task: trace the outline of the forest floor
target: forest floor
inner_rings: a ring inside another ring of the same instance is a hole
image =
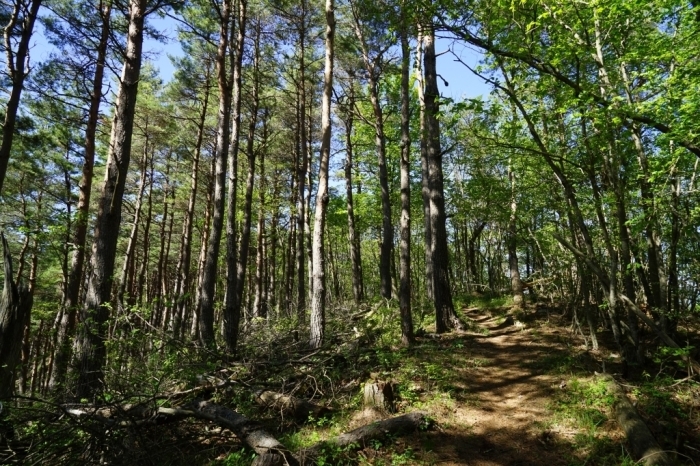
[[[462,310],[472,325],[469,332],[446,334],[422,343],[419,357],[440,369],[435,375],[432,399],[427,390],[423,392],[423,403],[414,403],[434,416],[438,428],[396,441],[394,448],[363,452],[369,464],[418,464],[487,466],[504,465],[598,465],[637,464],[626,451],[624,435],[613,418],[604,385],[595,379],[595,372],[610,372],[629,392],[662,447],[679,452],[675,460],[683,464],[700,464],[700,385],[690,382],[679,383],[661,376],[654,385],[649,374],[643,371],[642,381],[633,382],[621,379],[620,355],[608,349],[604,334],[598,351],[588,351],[582,337],[573,332],[568,319],[555,309],[531,310],[510,315],[507,308],[484,309],[472,308]]]
[[[320,350],[309,350],[298,332],[252,324],[240,358],[230,363],[203,362],[180,350],[169,373],[158,376],[157,406],[185,406],[189,399],[172,395],[178,391],[225,406],[263,424],[269,432],[294,452],[379,420],[414,411],[426,412],[433,426],[404,436],[392,435],[351,449],[326,449],[317,461],[318,466],[478,465],[637,465],[627,452],[626,438],[611,414],[611,396],[595,372],[611,374],[627,394],[663,449],[670,451],[678,464],[700,465],[700,383],[686,374],[673,355],[658,351],[648,354],[649,365],[628,370],[629,376],[623,378],[620,354],[615,351],[608,331],[599,331],[600,348],[593,352],[571,324],[572,317],[556,307],[530,306],[515,312],[503,302],[472,298],[460,313],[469,330],[439,335],[433,334],[429,325],[411,348],[396,347],[398,312],[392,305],[379,305],[356,314],[346,313],[329,323],[334,341]],[[196,418],[172,423],[115,428],[111,420],[45,415],[51,403],[16,411],[25,417],[26,429],[17,431],[16,443],[25,454],[10,463],[33,464],[187,465],[246,466],[254,456],[228,429]],[[261,407],[253,393],[261,389],[292,395],[329,409],[326,415],[295,420],[279,410]],[[395,412],[363,407],[363,386],[379,380],[395,386]],[[133,393],[133,375],[119,388],[115,379],[114,391]],[[653,347],[652,335],[644,335],[649,347]],[[119,407],[135,395],[115,401]]]

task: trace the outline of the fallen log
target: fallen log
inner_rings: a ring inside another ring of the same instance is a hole
[[[116,416],[118,412],[101,409],[87,409],[63,408],[65,413],[78,417],[88,416],[110,427],[128,427],[169,423],[188,418],[193,418],[209,421],[229,430],[244,443],[259,455],[253,462],[252,466],[313,466],[325,448],[333,447],[347,451],[354,449],[362,449],[371,441],[410,434],[417,430],[429,428],[431,423],[426,414],[422,412],[414,412],[369,424],[343,434],[333,439],[327,440],[294,454],[269,433],[258,423],[226,407],[205,401],[197,401],[179,408],[160,407],[149,409],[137,409],[119,410],[121,414],[131,413],[130,419],[122,419],[106,416]]]
[[[257,404],[266,408],[274,409],[299,421],[306,421],[311,416],[318,418],[329,412],[328,408],[307,401],[293,396],[267,390],[258,390],[254,392],[254,397]]]
[[[426,429],[431,426],[431,422],[425,412],[414,412],[372,423],[343,434],[333,439],[321,442],[307,449],[300,451],[297,455],[301,465],[313,465],[325,447],[333,447],[347,450],[351,448],[360,449],[365,447],[373,440],[383,440],[389,436],[395,437],[409,434],[421,429]]]
[[[651,433],[622,389],[610,375],[606,374],[595,374],[606,383],[607,391],[613,395],[614,399],[612,408],[617,421],[626,434],[627,439],[632,456],[641,464],[648,466],[669,466],[673,463],[664,450],[662,450]]]

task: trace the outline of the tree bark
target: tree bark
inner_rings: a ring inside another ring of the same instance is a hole
[[[386,149],[386,140],[384,128],[384,117],[379,94],[379,82],[383,57],[383,52],[379,52],[377,56],[371,58],[369,47],[362,31],[362,22],[360,18],[358,8],[354,6],[353,13],[355,20],[355,33],[360,43],[364,65],[368,76],[370,99],[374,115],[373,125],[375,136],[375,147],[378,163],[378,172],[382,210],[382,231],[380,245],[379,273],[380,277],[380,295],[387,300],[392,298],[392,286],[391,265],[394,236],[391,209],[391,202],[389,190]]]
[[[265,108],[263,119],[263,134],[262,149],[260,155],[260,165],[259,202],[257,232],[256,251],[255,280],[255,296],[252,311],[252,317],[267,317],[267,301],[266,265],[266,259],[267,243],[265,237],[265,153],[268,140],[268,122],[269,114]]]
[[[225,190],[228,156],[230,141],[229,137],[231,114],[231,85],[227,77],[226,61],[229,41],[229,22],[232,8],[231,0],[222,0],[219,33],[219,41],[216,58],[216,68],[219,93],[219,102],[217,132],[215,155],[214,190],[212,204],[212,223],[208,240],[202,278],[202,285],[199,306],[199,339],[204,346],[211,346],[215,345],[214,322],[214,305],[218,260],[224,219],[225,197]],[[246,0],[240,0],[243,5]]]
[[[348,226],[348,238],[352,271],[352,279],[353,297],[356,304],[359,304],[364,298],[361,255],[359,238],[356,232],[356,222],[354,208],[352,175],[353,167],[353,150],[352,137],[354,118],[353,110],[355,105],[354,82],[351,82],[344,113],[346,158],[344,166],[344,171],[346,187],[347,220]]]
[[[102,385],[103,367],[106,355],[105,342],[106,330],[114,271],[114,265],[121,218],[123,193],[130,160],[135,108],[141,66],[144,22],[146,14],[146,0],[130,0],[128,33],[125,60],[118,91],[110,141],[110,150],[106,166],[105,180],[98,208],[92,257],[92,271],[88,281],[85,306],[81,315],[81,328],[73,349],[79,372],[74,393],[77,398],[90,398]]]
[[[306,320],[306,295],[307,291],[306,282],[305,246],[306,220],[308,212],[306,212],[306,179],[309,168],[308,150],[307,146],[306,107],[307,98],[306,93],[306,36],[307,32],[306,21],[307,12],[306,7],[306,2],[302,1],[301,15],[298,30],[300,51],[299,60],[299,73],[297,95],[297,151],[298,155],[297,159],[296,198],[297,207],[296,218],[296,260],[297,282],[297,315],[300,323]]]
[[[93,171],[95,155],[97,125],[99,121],[99,111],[102,95],[102,90],[108,43],[110,31],[111,1],[100,2],[100,14],[102,21],[101,35],[97,50],[95,70],[85,133],[84,156],[81,179],[79,183],[79,194],[73,234],[71,243],[73,248],[60,321],[57,327],[54,360],[49,385],[49,391],[59,390],[65,381],[66,372],[71,356],[71,347],[69,341],[75,331],[76,319],[79,303],[79,295],[83,277],[89,211],[93,178]]]
[[[140,175],[139,188],[136,198],[136,204],[134,208],[134,216],[132,228],[127,245],[120,281],[120,286],[118,295],[118,299],[122,306],[124,305],[124,296],[126,292],[133,293],[133,280],[134,276],[136,245],[141,217],[143,198],[147,181],[146,176],[148,168],[148,137],[146,139],[143,150],[141,171]]]
[[[621,428],[625,432],[632,456],[639,459],[638,463],[648,466],[663,466],[673,464],[665,451],[661,449],[651,433],[622,389],[610,375],[604,374],[598,374],[596,375],[606,383],[607,391],[612,394],[614,398],[613,407],[613,412]]]
[[[401,317],[402,341],[403,346],[410,346],[414,341],[413,324],[411,310],[411,234],[410,205],[410,115],[409,102],[410,98],[409,79],[410,50],[408,39],[405,5],[401,5],[402,24],[400,35],[400,40],[402,53],[401,76],[401,150],[400,173],[401,198],[400,235],[399,298],[399,305]]]
[[[420,141],[421,167],[421,194],[423,206],[424,222],[424,255],[426,282],[426,298],[430,301],[434,300],[433,281],[433,265],[431,257],[431,248],[432,240],[430,224],[430,199],[428,157],[427,142],[427,138],[423,136],[426,131],[425,85],[425,81],[423,73],[424,48],[423,29],[419,23],[418,28],[418,35],[416,51],[416,61],[418,88],[418,93],[420,108],[420,132],[421,136]]]
[[[516,308],[521,308],[524,300],[523,289],[523,285],[520,276],[517,253],[517,208],[515,184],[515,176],[512,169],[512,165],[509,161],[508,174],[511,187],[511,195],[510,206],[511,210],[508,227],[508,245],[509,265],[511,285],[511,289],[513,296],[513,303]]]
[[[2,129],[2,140],[0,144],[0,193],[1,193],[11,153],[18,110],[25,79],[29,71],[26,68],[29,51],[30,42],[41,1],[42,0],[14,0],[8,23],[4,29],[4,42],[6,57],[6,64],[12,85],[8,102],[5,111],[4,123]],[[20,39],[15,53],[12,43],[12,38],[21,20],[21,30]],[[20,18],[20,12],[25,13],[24,17]]]
[[[334,0],[326,0],[325,7],[326,27],[324,80],[322,102],[322,133],[318,188],[316,196],[315,214],[313,236],[313,288],[310,323],[310,347],[317,348],[323,344],[325,328],[326,281],[325,266],[324,235],[327,209],[329,201],[328,187],[329,165],[331,145],[331,103],[333,86],[334,47],[335,29]]]
[[[248,262],[251,230],[252,212],[252,202],[255,174],[255,165],[256,161],[254,140],[260,102],[259,97],[259,68],[260,52],[259,48],[260,30],[258,22],[255,41],[255,54],[253,76],[254,82],[253,86],[252,105],[246,145],[246,153],[248,164],[248,170],[243,209],[243,224],[240,239],[240,248],[238,253],[235,274],[232,269],[227,270],[227,284],[226,301],[224,311],[224,337],[228,353],[236,354],[238,333],[243,304],[243,300]],[[235,217],[230,217],[236,213],[229,210],[229,221],[227,228],[235,224]],[[241,24],[247,19],[241,16],[240,20]],[[241,10],[241,15],[246,14]]]
[[[210,93],[210,67],[208,61],[205,65],[204,95],[197,130],[197,137],[195,145],[190,178],[190,188],[188,204],[183,221],[183,229],[177,268],[177,275],[174,293],[173,330],[173,335],[176,339],[180,337],[186,313],[187,303],[186,295],[190,279],[192,240],[194,220],[193,222],[198,186],[200,160]]]
[[[192,315],[192,320],[190,328],[190,335],[193,341],[199,341],[199,324],[201,313],[201,300],[203,279],[204,275],[209,234],[211,230],[212,220],[214,189],[215,181],[212,175],[215,173],[216,157],[212,157],[209,172],[207,192],[203,230],[201,236],[201,243],[197,270],[198,270],[196,290]],[[187,320],[187,312],[185,312],[183,319],[183,328]]]
[[[433,287],[436,322],[436,333],[442,333],[452,329],[462,329],[462,325],[455,313],[449,279],[448,250],[442,164],[442,153],[440,141],[440,129],[438,117],[439,107],[438,101],[439,95],[437,80],[434,29],[432,25],[424,26],[424,45],[425,113],[425,129],[422,136],[426,140],[428,171],[428,179],[430,206],[430,229],[431,233],[430,258],[433,269]]]
[[[13,281],[12,260],[9,247],[3,233],[0,233],[3,248],[4,268],[4,284],[2,296],[0,300],[0,400],[6,400],[14,393],[15,370],[20,360],[20,354],[22,346],[22,338],[25,326],[28,320],[32,304],[32,294],[26,286],[19,286]]]

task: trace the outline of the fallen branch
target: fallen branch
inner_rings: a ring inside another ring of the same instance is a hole
[[[326,407],[317,405],[302,399],[293,396],[266,390],[259,390],[254,393],[254,397],[257,404],[266,408],[274,409],[282,413],[292,417],[298,421],[304,421],[308,419],[310,415],[317,418],[324,415],[329,411]]]
[[[413,412],[407,414],[372,423],[343,434],[333,439],[321,442],[309,448],[299,452],[298,456],[302,465],[308,465],[315,464],[315,460],[326,447],[333,447],[343,449],[361,449],[365,447],[373,440],[382,440],[389,436],[400,436],[412,433],[422,428],[429,428],[431,423],[425,412]]]
[[[157,424],[169,423],[188,418],[193,418],[209,421],[229,430],[244,443],[259,455],[251,465],[256,466],[290,466],[313,465],[326,447],[333,447],[347,450],[364,448],[371,440],[382,440],[389,436],[395,437],[405,435],[430,426],[430,420],[424,412],[415,412],[376,422],[345,433],[333,439],[321,442],[295,455],[269,433],[258,423],[226,407],[205,401],[197,401],[183,407],[177,408],[155,407],[149,409],[142,405],[119,410],[62,408],[66,413],[76,417],[90,417],[110,427],[128,427]],[[109,418],[118,414],[129,415],[130,419]],[[276,395],[282,395],[272,392],[267,392]]]
[[[632,456],[638,459],[638,462],[647,466],[662,466],[671,465],[672,463],[665,451],[661,449],[651,433],[622,389],[610,375],[606,374],[596,374],[596,376],[602,379],[606,384],[608,392],[614,396],[613,411],[619,425],[625,432]]]

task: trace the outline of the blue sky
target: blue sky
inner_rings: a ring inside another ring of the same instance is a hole
[[[437,40],[436,51],[439,55],[437,60],[438,72],[450,86],[445,86],[443,80],[439,81],[439,85],[442,95],[458,100],[488,94],[491,89],[461,64],[456,61],[454,55],[447,50],[451,48],[464,61],[472,66],[476,65],[481,57],[480,53],[462,44],[443,38]],[[181,55],[182,51],[176,39],[176,24],[173,20],[166,18],[160,18],[155,15],[149,19],[150,24],[171,39],[166,43],[158,42],[152,39],[147,39],[143,50],[149,55],[165,82],[169,81],[173,76],[174,68],[168,56],[172,55],[177,56]],[[49,56],[51,49],[44,38],[41,26],[38,25],[34,35],[31,57],[33,63],[46,60]]]
[[[447,52],[439,56],[437,60],[438,72],[450,85],[446,87],[441,80],[439,85],[442,95],[458,100],[466,97],[471,98],[481,95],[487,95],[492,89],[456,60],[452,53]],[[182,52],[176,40],[176,24],[171,20],[154,17],[151,21],[152,25],[172,39],[167,45],[153,40],[148,40],[144,50],[159,53],[154,61],[155,65],[160,69],[161,75],[166,82],[171,78],[175,70],[167,55],[180,56]],[[450,48],[464,61],[471,66],[475,66],[482,56],[474,49],[447,39],[438,39],[436,50],[438,54],[445,52]]]

